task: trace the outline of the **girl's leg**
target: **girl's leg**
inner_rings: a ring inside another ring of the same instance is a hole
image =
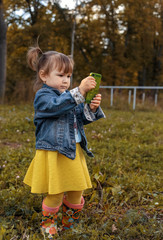
[[[73,228],[79,221],[79,216],[82,209],[84,205],[84,199],[82,195],[82,191],[70,191],[72,192],[67,192],[67,194],[64,198],[63,201],[63,215],[62,219],[63,229],[64,230],[71,228]]]
[[[71,191],[67,192],[67,198],[66,196],[67,201],[71,203],[72,204],[80,204],[81,203],[81,199],[83,192],[84,191]]]
[[[50,195],[48,194],[44,200],[44,204],[48,206],[49,207],[55,207],[59,206],[62,202],[64,193],[59,193],[61,194]]]
[[[64,193],[60,193],[62,194],[51,195],[47,195],[47,197],[43,200],[42,207],[42,220],[41,224],[42,228],[41,229],[45,239],[47,238],[50,239],[54,239],[54,238],[57,234],[57,217],[59,209],[60,205],[61,206]]]

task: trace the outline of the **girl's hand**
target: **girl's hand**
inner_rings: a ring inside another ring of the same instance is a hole
[[[79,90],[82,95],[85,96],[85,94],[91,90],[91,89],[95,88],[96,84],[96,83],[95,79],[91,76],[89,76],[87,77],[81,81],[81,82],[79,86]]]
[[[89,105],[91,110],[93,111],[91,112],[96,112],[97,108],[100,106],[101,100],[101,94],[97,94],[91,101],[90,105]]]

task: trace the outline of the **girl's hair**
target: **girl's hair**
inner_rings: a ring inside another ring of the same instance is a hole
[[[51,71],[55,69],[66,74],[68,73],[72,73],[74,64],[73,59],[69,56],[65,55],[65,54],[54,51],[48,51],[44,53],[43,53],[41,49],[37,46],[38,47],[32,47],[28,50],[27,57],[27,61],[29,66],[32,70],[36,71],[36,80],[34,86],[34,91],[36,91],[42,87],[43,83],[42,79],[40,78],[39,73],[40,70],[44,70],[45,75],[51,74],[50,73]]]

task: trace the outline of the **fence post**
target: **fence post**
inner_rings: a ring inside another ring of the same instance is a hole
[[[133,110],[135,110],[136,104],[136,87],[134,87],[134,91],[133,102]]]
[[[131,92],[133,91],[129,90],[129,92],[128,102],[129,106],[131,102]]]
[[[158,93],[155,93],[155,106],[157,106]]]
[[[113,106],[113,88],[111,88],[111,101],[110,105]]]
[[[145,98],[145,93],[143,91],[142,98],[142,102],[144,106]]]
[[[130,105],[132,98],[132,90],[133,92],[133,110],[137,109],[136,108],[136,99],[137,89],[144,89],[142,90],[148,89],[157,90],[155,93],[155,96],[154,103],[156,107],[158,103],[158,90],[159,90],[162,89],[163,91],[163,86],[156,86],[158,87],[154,86],[100,86],[100,88],[111,89],[110,100],[110,106],[113,106],[114,90],[115,89],[132,89],[130,90],[129,91],[128,102]],[[142,95],[142,103],[144,104],[146,96],[145,95],[145,91]]]

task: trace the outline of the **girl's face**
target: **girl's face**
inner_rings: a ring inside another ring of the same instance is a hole
[[[70,73],[68,73],[60,72],[56,69],[53,70],[49,73],[51,74],[45,75],[43,70],[40,71],[40,77],[44,83],[45,83],[49,86],[59,90],[62,93],[70,87],[70,79],[72,74]]]

